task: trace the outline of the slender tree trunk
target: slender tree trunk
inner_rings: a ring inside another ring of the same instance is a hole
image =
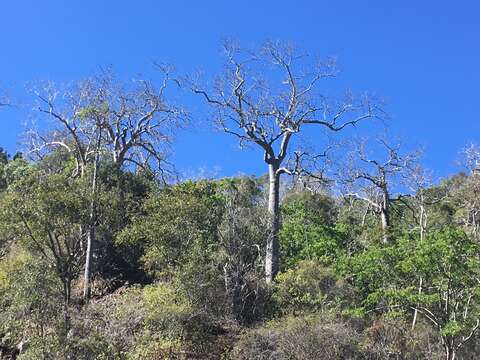
[[[388,244],[389,240],[389,229],[390,225],[389,210],[389,196],[388,192],[384,189],[384,195],[383,202],[381,210],[381,219],[383,235],[383,242],[384,244]]]
[[[70,315],[69,310],[70,310],[71,288],[71,280],[69,276],[68,275],[63,279],[64,295],[64,325],[65,335],[67,335],[70,329]]]
[[[445,348],[445,359],[448,360],[455,360],[456,358],[456,354],[455,350],[452,346],[448,345]]]
[[[422,200],[422,204],[420,207],[420,217],[419,215],[420,223],[420,241],[423,242],[425,234],[426,225],[425,212],[425,208]],[[411,326],[412,332],[415,328],[418,316],[418,310],[416,309],[415,308],[412,323],[412,328]],[[418,294],[421,295],[423,288],[423,279],[424,278],[420,277],[419,282]]]
[[[90,206],[90,219],[89,230],[87,239],[86,256],[85,260],[84,277],[84,283],[83,296],[85,300],[89,299],[91,295],[91,286],[90,282],[91,270],[92,245],[92,243],[94,240],[95,236],[94,213],[94,209],[95,205],[93,199]]]
[[[71,285],[72,281],[69,276],[66,280],[66,304],[69,305],[70,305],[71,299]]]
[[[269,187],[268,208],[270,219],[270,234],[267,242],[265,262],[265,274],[267,283],[271,283],[279,270],[279,232],[280,228],[279,197],[280,176],[278,173],[278,165],[274,163],[269,165]]]
[[[412,323],[412,328],[411,326],[412,332],[415,328],[418,316],[418,309],[415,309],[414,312]],[[419,280],[418,294],[421,295],[423,288],[422,290],[423,284],[423,279],[421,276]]]
[[[99,159],[99,149],[101,137],[101,132],[99,132],[96,156],[95,156],[93,172],[92,179],[91,200],[90,205],[89,224],[89,228],[87,240],[87,244],[85,261],[84,274],[84,285],[83,294],[84,300],[89,301],[91,294],[91,285],[90,281],[91,277],[91,271],[92,245],[94,241],[95,237],[96,208],[97,180],[98,175]]]

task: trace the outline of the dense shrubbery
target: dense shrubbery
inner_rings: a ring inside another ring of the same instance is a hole
[[[240,359],[345,359],[355,359],[360,349],[360,337],[357,331],[350,325],[331,314],[321,312],[319,315],[295,317],[288,317],[272,321],[263,327],[249,332],[242,336],[233,351],[233,358]]]
[[[264,199],[265,186],[261,179],[244,178],[180,183],[172,186],[159,185],[146,174],[115,173],[108,162],[102,165],[98,212],[96,255],[93,261],[93,296],[87,304],[82,297],[82,265],[90,195],[81,179],[71,179],[50,164],[32,164],[18,159],[2,165],[3,186],[0,209],[1,254],[0,263],[0,355],[6,359],[192,359],[439,359],[454,355],[461,359],[474,359],[480,344],[477,333],[480,304],[478,245],[475,229],[459,221],[466,215],[457,196],[463,196],[476,178],[462,176],[428,189],[428,196],[437,198],[428,209],[430,223],[422,229],[409,217],[417,199],[412,195],[393,207],[394,214],[389,243],[382,244],[383,233],[377,226],[376,213],[361,212],[361,203],[346,203],[325,193],[319,194],[295,188],[288,190],[282,207],[283,227],[280,234],[282,267],[274,282],[267,285],[264,276],[265,239],[269,234]],[[47,158],[55,164],[58,158]]]
[[[335,275],[332,269],[319,264],[318,262],[310,260],[311,261],[302,261],[298,263],[295,269],[288,270],[278,275],[274,287],[274,294],[273,298],[280,313],[296,313],[320,311],[328,309],[340,308],[343,301],[349,301],[348,297],[348,285],[340,278]]]
[[[327,312],[322,312],[311,315],[292,317],[290,316],[269,322],[263,327],[247,332],[241,336],[232,353],[234,359],[322,359],[331,360],[340,359],[377,360],[393,359],[426,360],[443,358],[443,352],[434,335],[428,328],[422,327],[411,332],[408,324],[401,320],[387,319],[379,319],[369,324],[363,320],[337,315]]]

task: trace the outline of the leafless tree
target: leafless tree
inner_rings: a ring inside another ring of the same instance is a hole
[[[319,92],[322,80],[335,77],[337,73],[335,62],[330,60],[324,62],[308,63],[308,56],[297,53],[293,47],[274,42],[267,42],[259,51],[243,51],[236,44],[226,43],[224,48],[226,56],[225,71],[217,78],[211,87],[200,86],[196,80],[191,81],[193,91],[203,97],[214,110],[216,124],[226,133],[238,138],[240,145],[255,144],[265,153],[263,158],[268,167],[269,181],[269,196],[268,207],[270,215],[271,232],[266,245],[265,272],[267,282],[271,282],[279,268],[279,244],[278,237],[280,226],[279,203],[279,187],[281,174],[299,175],[309,171],[303,166],[307,158],[313,159],[318,155],[299,150],[298,144],[293,143],[294,138],[307,126],[316,125],[330,132],[338,132],[351,125],[353,126],[366,119],[383,116],[383,112],[366,95],[357,99],[349,91],[341,101],[331,101]]]
[[[61,92],[57,90],[50,84],[36,93],[39,100],[38,109],[41,114],[46,114],[49,119],[53,121],[53,125],[46,134],[36,131],[30,131],[31,153],[41,158],[53,149],[62,148],[75,159],[76,166],[72,176],[85,176],[87,167],[92,166],[91,178],[92,196],[90,212],[90,222],[87,227],[87,240],[85,258],[84,295],[87,300],[90,296],[90,286],[92,246],[95,236],[97,179],[99,160],[108,159],[120,169],[128,164],[150,170],[158,171],[164,181],[166,172],[170,172],[167,160],[167,150],[175,129],[186,121],[187,115],[184,109],[169,102],[166,93],[173,83],[179,83],[171,76],[172,68],[157,65],[162,75],[161,84],[158,88],[147,80],[136,80],[131,87],[116,82],[111,73],[107,72],[99,76],[81,82],[71,89]]]
[[[157,65],[162,75],[161,84],[157,89],[151,82],[144,80],[133,81],[133,86],[127,87],[117,82],[111,73],[107,72],[99,76],[81,82],[71,89],[61,92],[49,84],[36,94],[39,100],[38,109],[41,113],[47,114],[53,122],[53,127],[44,136],[38,131],[30,132],[31,152],[39,156],[53,148],[61,147],[76,157],[77,166],[74,176],[83,174],[86,165],[93,162],[99,143],[103,157],[111,160],[120,168],[126,164],[158,170],[162,173],[166,168],[167,148],[170,143],[175,129],[186,121],[188,115],[183,108],[170,103],[167,99],[167,92],[172,83],[179,83],[171,76],[172,68]],[[100,132],[100,142],[97,140]],[[156,166],[152,167],[152,160]]]
[[[475,144],[469,144],[466,148],[461,151],[463,167],[467,169],[467,173],[464,177],[462,183],[458,186],[450,188],[450,196],[455,199],[455,202],[460,205],[456,215],[458,221],[478,241],[480,238],[480,148]]]
[[[381,145],[381,151],[386,152],[386,156],[371,156],[367,153],[365,141],[361,141],[355,144],[355,150],[350,154],[350,158],[343,170],[343,181],[347,186],[345,195],[351,198],[363,201],[367,204],[370,210],[379,215],[383,232],[383,242],[388,244],[389,238],[389,231],[391,223],[390,218],[390,211],[391,203],[398,198],[391,197],[392,188],[400,183],[402,175],[411,168],[418,158],[419,153],[417,152],[405,155],[401,155],[399,145],[393,146],[389,144],[384,139],[377,139],[377,143]]]
[[[471,175],[472,175],[480,171],[480,149],[476,144],[472,143],[470,143],[466,148],[461,151],[462,156],[463,154],[464,160],[464,164],[463,164],[467,169]]]
[[[404,174],[405,179],[405,183],[412,194],[406,198],[400,197],[403,203],[411,212],[413,220],[413,226],[418,229],[421,242],[424,241],[428,226],[429,206],[433,205],[441,200],[441,198],[429,196],[427,190],[432,184],[432,175],[424,168],[419,164],[415,163],[413,164],[408,164],[409,167]],[[415,328],[418,317],[418,309],[415,307],[412,322],[412,330]],[[420,295],[423,290],[423,278],[420,276],[418,280],[418,294]]]

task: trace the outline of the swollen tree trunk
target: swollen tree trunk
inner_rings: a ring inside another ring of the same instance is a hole
[[[265,263],[265,274],[267,283],[271,283],[279,270],[279,237],[280,223],[279,194],[280,176],[278,173],[278,165],[274,163],[275,164],[269,164],[269,186],[268,207],[270,226],[270,233],[267,241]]]

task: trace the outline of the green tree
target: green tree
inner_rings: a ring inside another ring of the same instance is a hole
[[[153,194],[148,198],[140,212],[132,218],[132,223],[119,236],[117,241],[121,244],[138,244],[144,249],[143,262],[144,267],[154,275],[159,275],[170,268],[180,265],[188,261],[189,253],[196,243],[201,243],[203,249],[218,244],[217,229],[222,212],[223,201],[217,192],[215,184],[207,182],[187,182],[162,189],[157,194]]]
[[[68,330],[65,325],[62,308],[63,304],[62,291],[62,285],[49,263],[41,259],[32,256],[22,251],[11,254],[0,262],[0,348],[5,347],[23,350],[28,349],[27,353],[36,354],[36,358],[48,359],[54,359],[58,342],[65,338]],[[31,358],[35,358],[32,354]]]
[[[2,194],[0,214],[3,232],[34,254],[39,256],[52,266],[63,285],[64,303],[69,305],[71,297],[71,285],[78,275],[81,266],[82,252],[82,226],[85,222],[85,209],[87,209],[88,200],[81,183],[69,180],[61,174],[44,175],[37,171],[14,183],[10,190]]]
[[[293,268],[300,260],[320,260],[325,264],[329,265],[343,253],[347,250],[349,237],[346,227],[339,223],[335,223],[337,209],[333,200],[325,195],[317,194],[313,194],[309,192],[302,192],[291,195],[287,198],[282,206],[283,225],[280,234],[282,261],[282,269],[288,269]]]
[[[376,247],[369,249],[347,262],[347,271],[362,294],[364,309],[389,311],[402,310],[409,314],[414,309],[433,326],[442,342],[447,360],[452,360],[463,346],[474,337],[480,325],[480,284],[478,280],[480,274],[479,245],[461,230],[454,228],[447,228],[430,233],[421,242],[417,236],[407,235],[402,238],[394,245],[382,248]],[[418,289],[418,277],[423,279],[422,290]]]

